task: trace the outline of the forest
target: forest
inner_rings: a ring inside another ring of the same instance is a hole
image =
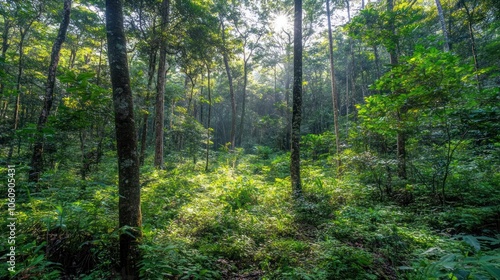
[[[2,209],[0,227],[0,279],[227,279],[231,280],[318,279],[451,279],[500,279],[500,0],[189,0],[0,0],[0,168]]]

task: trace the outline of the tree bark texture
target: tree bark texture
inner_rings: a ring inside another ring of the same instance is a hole
[[[43,149],[44,141],[43,130],[48,119],[53,102],[57,68],[59,62],[62,45],[66,38],[66,35],[70,20],[71,6],[71,0],[65,0],[63,8],[63,18],[59,28],[58,34],[51,51],[51,57],[45,89],[44,104],[37,123],[37,131],[34,146],[29,175],[29,182],[38,182],[42,171],[43,171]]]
[[[140,227],[142,222],[140,203],[139,165],[137,149],[137,140],[133,109],[133,100],[131,90],[126,48],[126,40],[123,25],[123,8],[121,0],[106,0],[106,24],[108,48],[108,56],[113,93],[113,100],[114,106],[119,175],[119,227],[123,229],[120,239],[120,262],[122,279],[138,279],[139,275],[138,261],[140,257],[138,245],[141,235]]]
[[[292,117],[291,146],[291,162],[290,169],[292,185],[292,190],[294,198],[302,198],[302,191],[300,171],[300,128],[302,116],[301,117],[302,107],[302,0],[295,0],[294,11],[294,56],[293,60],[294,66],[293,94]]]

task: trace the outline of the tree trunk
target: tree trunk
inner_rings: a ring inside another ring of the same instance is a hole
[[[329,5],[330,0],[326,0],[326,4],[328,25],[329,50],[330,61],[331,83],[332,97],[333,103],[334,121],[334,125],[336,141],[336,154],[335,154],[337,166],[337,177],[340,173],[341,166],[340,153],[340,140],[339,125],[338,118],[339,120],[338,103],[338,97],[336,91],[335,75],[333,53],[333,43],[331,23],[330,12],[330,3]]]
[[[244,62],[243,71],[244,69],[243,77],[244,81],[243,82],[242,99],[241,117],[240,121],[239,134],[238,138],[239,140],[239,144],[240,146],[243,140],[244,122],[246,107],[246,90],[248,82],[248,63],[247,59],[249,58],[244,58]]]
[[[349,36],[348,40],[349,48],[350,64],[348,58],[348,67],[346,67],[346,82],[348,85],[349,77],[351,82],[351,94],[350,96],[347,90],[346,97],[346,135],[349,136],[349,111],[351,100],[355,100],[356,89],[355,84],[355,60],[353,48],[353,41]],[[350,3],[349,0],[345,0],[346,2],[347,11],[348,19],[348,23],[352,22],[351,21]]]
[[[288,43],[286,47],[286,61],[284,66],[285,72],[285,88],[286,110],[286,131],[284,144],[285,148],[285,150],[291,149],[291,129],[292,125],[291,125],[290,102],[290,76],[289,72],[290,68],[291,55],[289,45],[291,45],[291,37],[289,33],[285,33],[288,35]]]
[[[473,57],[474,67],[476,73],[475,74],[476,81],[477,83],[478,89],[481,89],[481,86],[478,73],[477,73],[479,68],[476,50],[475,38],[473,28],[473,15],[468,7],[466,3],[463,3],[463,6],[466,12],[467,18],[468,28],[471,47],[471,53]]]
[[[166,71],[166,55],[167,49],[166,29],[168,22],[168,15],[170,2],[167,0],[163,0],[161,10],[161,18],[162,22],[160,34],[160,42],[159,63],[158,70],[157,87],[155,121],[155,155],[154,164],[156,168],[163,169],[164,165],[164,103],[165,93]]]
[[[53,102],[57,68],[59,62],[61,46],[65,40],[67,30],[69,25],[71,8],[71,0],[64,0],[63,19],[60,25],[57,37],[52,48],[50,65],[49,65],[47,81],[45,89],[44,104],[38,120],[34,147],[29,175],[29,182],[38,182],[42,171],[43,171],[43,148],[44,142],[43,129],[47,121]]]
[[[86,133],[85,129],[82,129],[79,133],[80,142],[81,162],[82,165],[80,171],[81,179],[84,180],[86,179],[87,171],[87,167],[88,163],[86,158],[85,145]]]
[[[124,230],[120,236],[120,262],[122,279],[139,279],[139,268],[140,252],[138,247],[141,237],[140,229],[142,221],[140,203],[139,164],[137,150],[137,139],[134,119],[133,104],[126,48],[126,40],[123,25],[123,9],[121,0],[106,0],[106,24],[110,73],[113,91],[113,100],[114,106],[119,175],[119,227]]]
[[[101,69],[102,61],[103,45],[103,41],[101,38],[100,43],[99,60],[98,65],[96,77],[96,83],[99,87],[101,84]]]
[[[8,41],[9,35],[9,31],[11,26],[11,22],[6,18],[4,16],[4,28],[2,36],[2,50],[0,58],[0,61],[3,61],[4,65],[5,65],[6,53],[8,49],[9,46]],[[3,98],[4,86],[4,81],[3,78],[0,82],[0,96],[2,96]],[[7,102],[6,105],[8,102],[8,98],[5,102]],[[6,66],[3,66],[4,70]]]
[[[149,58],[148,77],[147,88],[147,92],[145,100],[145,105],[149,107],[150,92],[155,69],[156,61],[156,48],[152,47],[150,51]],[[145,156],[145,152],[147,145],[147,136],[148,124],[149,112],[145,112],[143,115],[143,125],[141,137],[141,144],[139,160],[141,167],[144,163]]]
[[[375,60],[376,71],[377,75],[377,80],[380,79],[381,75],[380,70],[380,61],[378,53],[378,48],[375,44],[373,47],[374,56]]]
[[[205,170],[207,173],[209,166],[209,158],[210,138],[210,125],[212,104],[211,95],[211,91],[210,68],[208,64],[207,65],[207,76],[208,82],[207,86],[208,96],[208,105],[207,126],[207,133],[206,154],[206,159]]]
[[[15,105],[14,110],[13,123],[12,138],[14,138],[15,132],[18,128],[19,122],[19,115],[21,96],[21,79],[23,72],[24,45],[24,41],[25,37],[29,30],[33,22],[31,22],[23,31],[21,28],[20,32],[19,53],[18,70],[16,86],[16,93],[17,93]],[[12,157],[14,148],[14,142],[12,141],[9,148],[8,157],[9,161]]]
[[[436,5],[439,19],[443,34],[444,44],[444,51],[447,52],[450,50],[449,43],[449,38],[445,23],[444,15],[442,7],[440,0],[435,0]]]
[[[225,35],[225,30],[224,26],[223,19],[221,19],[222,43],[223,41],[223,52],[222,54],[229,85],[230,96],[231,108],[231,125],[230,140],[231,150],[234,150],[235,146],[236,126],[236,105],[235,96],[232,77],[229,62],[228,52],[226,48]]]
[[[293,86],[292,124],[291,139],[291,162],[290,167],[292,187],[293,197],[297,199],[302,197],[302,190],[300,172],[300,133],[302,102],[302,0],[294,0],[294,67],[293,71],[294,75]]]
[[[407,179],[406,170],[406,138],[403,125],[403,115],[405,115],[407,111],[407,108],[404,104],[397,113],[398,128],[397,135],[397,151],[398,173],[398,177],[401,179]],[[393,14],[394,4],[394,0],[387,0],[387,11],[389,14],[389,27],[390,31],[394,38],[392,44],[388,47],[388,51],[390,56],[390,64],[392,68],[398,65],[398,60],[397,47],[398,43],[396,38],[395,29],[395,19]]]

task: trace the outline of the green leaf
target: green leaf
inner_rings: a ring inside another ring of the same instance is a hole
[[[500,270],[499,268],[492,265],[483,265],[483,268],[492,276],[496,279],[500,279]]]
[[[473,236],[471,235],[466,235],[462,237],[462,240],[472,247],[473,247],[476,252],[481,250],[479,241]]]

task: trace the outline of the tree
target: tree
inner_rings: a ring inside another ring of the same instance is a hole
[[[405,180],[407,176],[406,171],[406,136],[404,131],[401,118],[402,115],[406,114],[407,110],[407,106],[401,106],[397,113],[398,125],[400,127],[397,131],[397,149],[398,171],[398,177]],[[394,11],[394,0],[387,0],[387,12],[389,19],[388,25],[390,33],[390,38],[392,38],[392,43],[388,44],[388,49],[390,57],[390,62],[392,68],[398,65],[398,55],[397,51],[398,45],[398,39],[396,36],[395,18]]]
[[[242,39],[243,43],[243,76],[242,97],[241,116],[237,140],[240,146],[243,140],[244,127],[245,123],[246,103],[247,95],[248,75],[251,69],[251,60],[255,50],[260,46],[259,42],[263,35],[265,30],[262,28],[258,28],[255,26],[248,26],[247,19],[244,19],[241,27],[238,26],[240,22],[235,18],[235,27],[237,31]],[[254,34],[256,38],[251,38]],[[257,21],[261,23],[261,20]]]
[[[165,87],[166,73],[166,59],[167,49],[166,28],[168,24],[168,16],[170,1],[168,0],[163,0],[161,8],[161,21],[160,44],[160,53],[159,58],[157,91],[155,109],[156,107],[155,118],[155,157],[154,164],[156,168],[162,169],[164,164],[163,153],[164,155],[164,105]]]
[[[224,17],[220,16],[221,33],[222,43],[222,52],[224,64],[229,85],[229,89],[231,105],[231,129],[230,136],[231,150],[234,150],[235,146],[236,128],[236,102],[234,90],[233,81],[232,75],[229,63],[229,51],[227,47],[226,34],[226,30],[224,22]]]
[[[475,9],[478,3],[477,0],[470,1],[464,0],[459,0],[457,3],[458,6],[463,8],[466,13],[467,23],[469,35],[471,52],[473,59],[475,70],[476,71],[475,75],[477,83],[478,88],[481,89],[481,84],[479,78],[479,74],[477,73],[479,69],[479,65],[477,55],[477,49],[476,42],[473,25],[474,25],[474,17]],[[468,6],[468,2],[472,2],[470,7]]]
[[[463,142],[469,130],[466,125],[461,124],[460,118],[467,118],[461,116],[473,110],[475,106],[478,91],[472,86],[473,82],[467,74],[472,72],[471,67],[461,64],[459,57],[448,52],[441,52],[434,48],[426,49],[420,46],[416,50],[413,56],[407,58],[376,82],[375,87],[381,91],[392,92],[385,95],[374,95],[367,98],[365,104],[358,107],[363,128],[381,135],[393,137],[404,130],[406,137],[417,136],[413,141],[420,140],[418,146],[431,146],[426,148],[432,150],[432,156],[427,157],[424,166],[435,169],[433,183],[433,192],[440,191],[440,199],[444,204],[446,183],[455,151]],[[431,163],[433,157],[437,164]],[[403,112],[402,107],[407,107]],[[489,95],[484,91],[485,96]]]
[[[446,52],[450,50],[448,33],[445,22],[444,15],[442,7],[440,0],[435,0],[436,5],[438,13],[438,15],[441,27],[443,34],[444,44],[444,49]]]
[[[51,57],[51,61],[49,66],[47,80],[45,89],[44,104],[37,123],[37,131],[31,163],[31,167],[29,173],[29,182],[38,182],[43,168],[43,128],[44,128],[51,110],[53,102],[53,96],[55,85],[57,67],[59,62],[61,48],[66,37],[66,33],[69,25],[71,8],[71,0],[65,0],[63,10],[63,19],[60,25],[57,37],[52,48]]]
[[[205,171],[207,172],[209,168],[209,156],[210,138],[210,134],[211,130],[210,125],[211,118],[212,102],[211,89],[210,68],[210,63],[206,61],[207,75],[207,79],[208,101],[208,105],[207,126],[207,139],[206,146]]]
[[[137,279],[139,275],[138,261],[140,256],[138,246],[141,236],[140,228],[142,221],[140,202],[139,164],[138,157],[136,131],[134,119],[133,103],[128,64],[127,58],[126,41],[123,25],[123,8],[121,0],[106,0],[106,22],[108,49],[108,55],[113,93],[118,161],[119,189],[119,226],[122,230],[120,237],[120,262],[122,279]]]
[[[338,108],[338,97],[336,92],[335,81],[334,59],[333,54],[333,43],[331,26],[330,9],[329,0],[326,0],[326,5],[328,25],[329,49],[330,62],[331,84],[331,91],[333,103],[334,120],[334,124],[336,144],[336,152],[337,172],[340,172],[341,165],[340,154],[340,138],[338,118],[339,118],[338,113],[339,115]]]
[[[296,198],[302,198],[302,192],[300,172],[300,127],[302,118],[301,114],[302,110],[302,36],[302,0],[294,0],[294,30],[293,69],[294,76],[293,85],[292,125],[291,138],[291,161],[290,168],[293,196]]]
[[[13,120],[13,134],[19,127],[19,115],[21,108],[21,80],[23,76],[24,64],[24,48],[25,40],[33,25],[37,21],[41,15],[42,5],[36,6],[36,2],[33,7],[31,2],[27,6],[26,3],[15,3],[16,9],[14,12],[17,17],[18,15],[18,21],[20,37],[18,47],[19,56],[18,61],[16,84],[16,88],[15,91],[16,95],[16,99],[14,107]],[[13,151],[14,142],[12,142],[9,149],[8,156],[9,160],[12,157]]]

